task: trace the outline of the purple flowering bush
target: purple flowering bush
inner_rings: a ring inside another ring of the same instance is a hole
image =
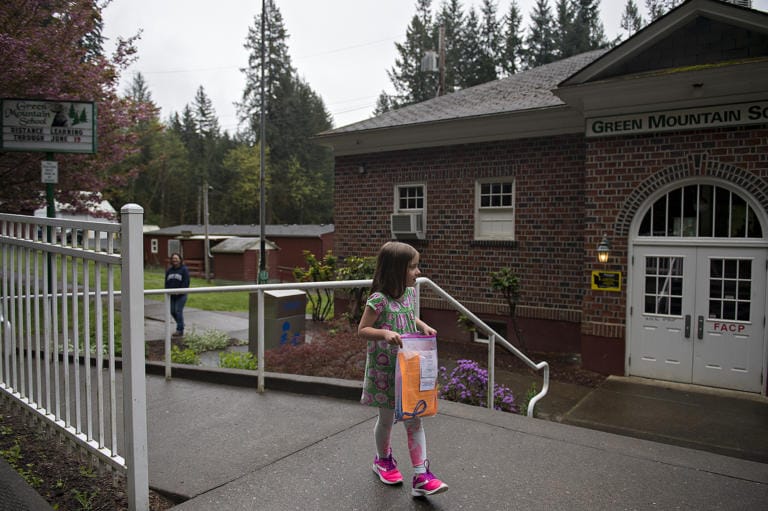
[[[440,383],[439,398],[471,405],[486,407],[488,383],[488,371],[480,366],[476,361],[463,359],[457,361],[457,366],[449,373],[445,367],[440,367],[439,379]],[[495,384],[493,408],[497,410],[518,413],[518,408],[515,403],[515,399],[511,389],[503,385]]]

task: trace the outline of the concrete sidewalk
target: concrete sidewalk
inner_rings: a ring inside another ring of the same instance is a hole
[[[375,410],[350,401],[272,391],[259,395],[254,390],[178,379],[169,382],[153,376],[148,378],[150,479],[151,487],[189,500],[176,507],[181,510],[390,509],[466,509],[478,510],[521,509],[537,510],[690,509],[760,509],[768,500],[768,465],[711,453],[442,401],[438,417],[424,419],[432,470],[450,485],[450,492],[427,500],[411,498],[409,488],[410,473],[404,429],[397,424],[393,436],[393,451],[407,480],[404,486],[386,487],[371,472]]]
[[[551,420],[534,419],[443,401],[438,416],[425,421],[432,470],[452,487],[448,493],[427,500],[410,498],[409,485],[411,473],[403,427],[396,425],[392,444],[407,484],[393,488],[382,485],[369,469],[374,453],[372,434],[376,410],[356,403],[360,383],[268,374],[266,393],[256,393],[253,372],[175,369],[171,382],[150,373],[147,377],[149,449],[149,480],[152,488],[178,498],[181,510],[240,509],[350,509],[574,509],[761,509],[768,500],[768,400],[762,396],[611,377],[598,390],[551,381],[550,393],[537,405],[537,415]],[[200,329],[217,328],[247,339],[247,316],[187,310],[187,323]],[[147,339],[163,337],[162,302],[147,305]],[[515,394],[520,397],[531,382],[525,376],[497,371],[499,381],[518,387]],[[16,496],[17,481],[5,489]],[[195,379],[202,371],[207,381]]]

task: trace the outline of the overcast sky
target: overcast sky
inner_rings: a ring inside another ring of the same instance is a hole
[[[244,86],[244,74],[239,70],[247,65],[248,51],[243,47],[248,32],[261,8],[261,0],[113,0],[104,13],[105,22],[104,35],[112,40],[105,46],[111,53],[115,36],[129,37],[142,29],[142,35],[137,45],[139,58],[123,76],[121,92],[125,90],[135,72],[144,74],[154,101],[162,108],[162,119],[192,102],[197,88],[202,85],[213,103],[222,128],[233,133],[237,128],[237,117],[233,103],[240,100]],[[288,46],[293,65],[299,73],[322,98],[337,127],[369,118],[381,91],[394,92],[386,72],[394,66],[396,55],[394,42],[404,42],[406,29],[415,11],[415,0],[276,0],[289,35]],[[620,19],[626,0],[603,0],[600,4],[603,23],[608,39],[620,34]],[[535,0],[517,0],[525,28]],[[768,10],[768,0],[753,0],[754,9]],[[481,0],[463,0],[465,13],[472,4],[479,11]],[[499,12],[505,14],[511,0],[498,0]],[[635,0],[645,17],[644,0]],[[442,0],[432,0],[433,7],[440,6]],[[550,7],[554,11],[555,0],[550,0]]]

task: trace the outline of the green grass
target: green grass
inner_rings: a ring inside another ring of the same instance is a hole
[[[249,292],[223,292],[221,293],[198,293],[189,294],[186,306],[209,311],[222,311],[245,312],[249,310]],[[164,269],[146,268],[144,274],[144,289],[164,289]],[[245,284],[241,282],[216,281],[209,283],[204,279],[192,277],[189,282],[191,287],[209,287]],[[163,300],[162,295],[149,295],[151,299]]]
[[[249,308],[249,292],[222,292],[220,293],[195,293],[189,294],[186,306],[209,311],[220,311],[247,312]],[[144,289],[163,289],[165,270],[157,268],[146,268],[144,274]],[[246,284],[242,282],[223,281],[215,280],[210,284],[204,279],[192,277],[190,281],[192,287],[208,287],[238,285]],[[149,298],[159,300],[164,298],[160,295],[150,295]],[[311,314],[311,305],[308,300],[306,314]],[[321,292],[321,298],[323,305],[326,300],[325,294]],[[333,305],[331,305],[331,317],[333,313]]]

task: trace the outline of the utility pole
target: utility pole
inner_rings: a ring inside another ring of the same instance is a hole
[[[445,60],[446,56],[445,45],[445,26],[441,25],[439,28],[439,83],[438,96],[445,95]]]
[[[266,1],[262,0],[261,27],[261,66],[260,89],[261,100],[260,117],[260,255],[258,284],[266,284],[268,280],[268,273],[266,267],[266,256],[265,229],[266,210],[265,203],[266,198],[265,189],[265,147],[266,143],[265,136],[266,132],[265,125],[266,96],[265,91],[266,43],[265,37],[266,29]]]
[[[204,270],[206,281],[211,282],[210,260],[211,258],[210,251],[209,228],[209,209],[208,196],[209,186],[207,181],[204,181],[203,188],[203,209],[204,231]]]

